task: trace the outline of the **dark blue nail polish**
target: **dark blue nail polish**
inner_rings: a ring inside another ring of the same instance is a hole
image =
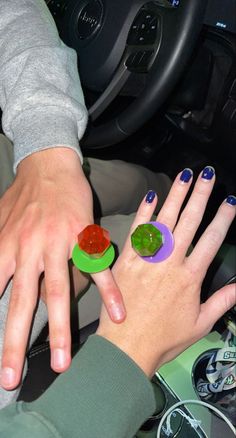
[[[188,183],[192,177],[193,173],[191,169],[187,168],[185,168],[182,173],[180,177],[180,181],[185,182],[183,183]]]
[[[156,196],[156,192],[152,190],[150,190],[147,194],[145,200],[145,202],[150,204],[151,203],[152,203]]]
[[[236,205],[236,197],[232,195],[230,195],[226,198],[226,202],[231,205],[234,206]]]
[[[202,173],[201,178],[205,180],[211,180],[215,174],[215,172],[214,168],[210,166],[206,166],[203,170]]]

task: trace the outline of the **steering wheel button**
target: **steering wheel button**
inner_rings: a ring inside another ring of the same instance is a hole
[[[147,9],[142,9],[138,14],[135,19],[132,25],[128,36],[127,43],[129,45],[153,45],[155,42],[158,25],[158,18],[154,12],[145,10]]]
[[[143,33],[141,37],[139,39],[139,44],[146,45],[153,45],[155,43],[156,33],[146,32],[144,33]]]
[[[131,71],[136,71],[136,70],[139,65],[140,61],[143,56],[143,52],[139,51],[131,54],[126,61],[126,64],[127,68]]]
[[[154,52],[155,51],[145,51],[144,53],[143,51],[143,56],[140,60],[139,65],[139,67],[143,69],[148,70],[149,65],[152,58],[152,56]]]
[[[152,50],[149,50],[145,51],[139,51],[131,54],[126,61],[126,65],[129,70],[133,72],[140,73],[146,73],[148,70],[149,65],[151,61],[154,51]]]

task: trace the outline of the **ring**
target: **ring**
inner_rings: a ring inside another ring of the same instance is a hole
[[[174,238],[172,233],[167,226],[159,222],[150,222],[143,224],[139,225],[131,235],[131,243],[133,248],[138,255],[144,260],[150,263],[155,263],[160,262],[164,260],[169,257],[172,252],[174,248]]]
[[[78,236],[78,243],[74,247],[72,253],[72,260],[75,266],[80,270],[87,273],[96,273],[102,271],[106,269],[110,266],[114,259],[115,255],[115,251],[113,246],[110,241],[109,232],[103,228],[98,225],[94,224],[92,225],[88,225]]]

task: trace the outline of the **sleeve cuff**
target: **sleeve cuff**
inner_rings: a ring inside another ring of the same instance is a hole
[[[55,115],[55,111],[50,115],[50,107],[47,110],[47,115],[45,115],[45,110],[36,114],[31,114],[29,126],[29,119],[23,114],[17,117],[12,127],[12,133],[14,145],[14,171],[15,173],[19,163],[25,158],[35,152],[55,147],[67,147],[73,149],[78,155],[83,165],[83,158],[81,150],[79,146],[79,140],[82,136],[86,127],[87,119],[85,113],[83,118],[77,122],[75,121],[67,115],[62,115],[61,112]]]

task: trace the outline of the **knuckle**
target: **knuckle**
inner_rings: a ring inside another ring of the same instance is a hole
[[[23,284],[21,281],[14,281],[12,293],[11,301],[15,303],[18,303],[20,300],[22,296]]]
[[[8,366],[12,367],[17,366],[15,365],[19,363],[19,354],[18,347],[10,340],[8,340],[7,344],[4,344],[4,346],[2,354],[2,367],[4,367]]]
[[[190,232],[195,230],[196,224],[198,224],[199,220],[199,211],[196,209],[192,209],[187,212],[189,213],[183,213],[182,218],[182,225],[185,230]]]
[[[58,281],[60,280],[54,279],[50,280],[49,279],[46,283],[46,296],[50,299],[52,299],[57,300],[62,298],[64,294],[61,282]]]
[[[47,250],[52,249],[58,247],[58,242],[61,236],[63,235],[63,239],[67,239],[68,232],[67,227],[69,226],[64,223],[60,223],[60,225],[57,220],[56,219],[51,219],[46,221],[43,232],[46,238],[47,246]]]
[[[66,328],[62,329],[64,328],[55,327],[50,330],[50,347],[54,349],[57,348],[66,349],[70,342],[70,335],[69,330],[66,330]]]
[[[205,198],[208,192],[208,185],[203,182],[203,183],[202,185],[202,181],[199,181],[196,186],[194,192],[195,190],[195,194],[200,198]]]
[[[223,235],[221,230],[220,229],[212,228],[208,228],[210,229],[206,230],[206,237],[208,242],[209,248],[214,248],[221,244],[222,238],[223,240]]]
[[[26,288],[24,282],[20,280],[18,280],[13,282],[13,287],[11,295],[10,303],[10,307],[13,314],[16,315],[16,313],[20,314],[23,308],[23,314],[25,314],[30,311],[31,308],[35,308],[37,301],[37,294],[30,294],[30,295],[26,293]]]
[[[200,274],[199,276],[200,269],[198,265],[196,264],[194,264],[190,266],[187,264],[184,269],[182,274],[179,278],[178,276],[178,282],[182,285],[182,289],[189,288],[187,287],[191,286],[191,289],[194,290],[200,285]]]
[[[28,227],[24,227],[24,228],[21,232],[19,236],[19,246],[23,248],[29,247],[29,244],[31,240],[32,236],[32,229]]]
[[[50,219],[46,221],[45,226],[45,233],[49,240],[51,240],[52,237],[55,238],[55,233],[56,235],[59,231],[58,226],[56,219],[52,218],[50,218]]]
[[[15,284],[14,287],[13,292],[12,290],[11,301],[10,306],[13,313],[15,314],[18,312],[22,311],[22,309],[26,310],[25,309],[27,302],[28,301],[24,299],[22,295],[22,290],[23,288],[21,284]]]

